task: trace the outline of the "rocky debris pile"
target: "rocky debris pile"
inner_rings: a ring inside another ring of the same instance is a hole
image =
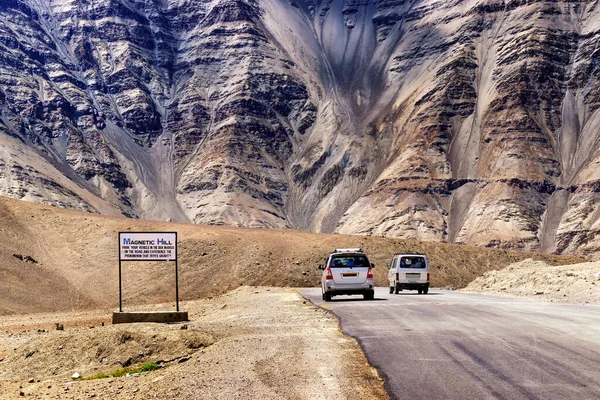
[[[593,262],[561,266],[551,266],[541,261],[534,261],[530,259],[512,264],[504,269],[485,272],[482,276],[476,279],[467,286],[463,291],[475,292],[520,298],[524,298],[558,303],[579,304],[600,304],[600,262]]]
[[[75,369],[80,378],[101,373],[109,373],[116,369],[149,362],[166,363],[179,360],[213,344],[215,340],[211,335],[196,329],[181,330],[176,326],[153,324],[141,324],[134,329],[126,330],[119,326],[107,326],[102,329],[70,330],[46,332],[34,336],[32,340],[16,348],[8,354],[3,362],[4,367],[0,373],[0,380],[24,380],[28,377],[35,376],[39,378],[58,377],[70,377]]]

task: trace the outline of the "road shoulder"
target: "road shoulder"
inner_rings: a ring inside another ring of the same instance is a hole
[[[370,366],[356,341],[340,332],[338,321],[334,316],[304,300],[295,289],[243,287],[225,295],[201,301],[185,302],[181,306],[189,311],[191,321],[184,325],[137,324],[82,326],[76,323],[70,324],[68,313],[54,315],[43,320],[46,327],[60,321],[66,326],[64,331],[36,327],[36,319],[30,316],[0,318],[0,368],[5,372],[0,375],[0,399],[14,399],[23,397],[72,399],[93,397],[111,399],[182,398],[214,398],[379,399],[387,397],[383,384],[375,369]],[[132,364],[163,360],[165,367],[147,374],[72,382],[71,376],[75,371],[85,377],[118,369],[123,361],[119,355],[138,345],[142,348]],[[72,314],[74,321],[86,321],[84,313]],[[99,321],[97,312],[91,312],[89,320]],[[160,309],[160,306],[150,306],[143,309]],[[108,351],[110,344],[119,351]]]

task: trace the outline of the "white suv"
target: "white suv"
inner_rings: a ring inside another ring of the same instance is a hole
[[[347,295],[362,294],[365,300],[370,300],[374,299],[374,283],[373,272],[374,264],[370,263],[366,255],[361,248],[350,248],[346,249],[335,249],[329,256],[325,266],[319,264],[318,269],[323,270],[322,281],[322,299],[329,302],[333,296],[338,295]]]
[[[393,257],[388,274],[388,284],[390,294],[395,292],[396,294],[404,289],[413,290],[418,290],[419,294],[427,294],[430,283],[430,278],[429,267],[426,256],[418,254],[398,254]]]

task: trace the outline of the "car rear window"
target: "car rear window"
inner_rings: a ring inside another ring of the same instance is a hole
[[[411,257],[401,257],[400,260],[400,268],[420,268],[422,269],[426,267],[426,263],[424,258],[422,257],[415,256]]]
[[[330,261],[329,267],[334,268],[362,267],[368,267],[369,263],[368,259],[362,255],[346,255],[342,256],[333,256]]]

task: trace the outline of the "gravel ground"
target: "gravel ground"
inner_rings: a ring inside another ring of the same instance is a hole
[[[355,340],[342,334],[337,320],[333,315],[306,302],[294,289],[257,287],[243,287],[225,295],[205,300],[181,303],[181,308],[189,312],[191,321],[184,324],[133,324],[109,325],[107,311],[1,317],[0,325],[0,399],[30,398],[37,399],[146,399],[150,398],[169,399],[191,398],[198,399],[387,399],[383,383],[376,370],[369,365]],[[159,362],[163,368],[140,375],[78,381],[72,381],[71,376],[76,372],[85,377],[114,371],[129,363],[135,366],[146,362]],[[173,308],[172,304],[137,308],[162,310]],[[65,324],[65,331],[56,331],[56,322]]]
[[[519,298],[557,303],[585,305],[587,304],[600,305],[600,262],[591,262],[560,266],[551,266],[541,261],[536,261],[529,259],[511,265],[501,270],[488,271],[468,285],[463,291],[491,294],[508,297]]]

